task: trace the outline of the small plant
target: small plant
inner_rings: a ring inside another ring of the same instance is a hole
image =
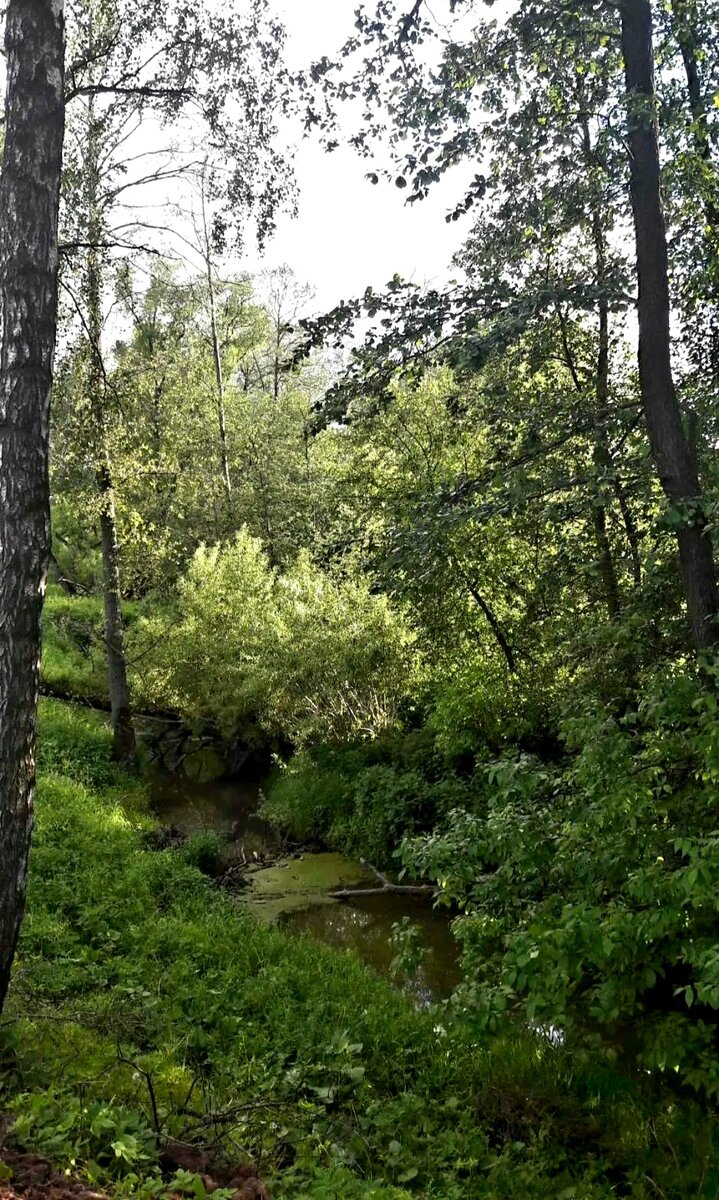
[[[180,856],[187,864],[195,867],[204,874],[213,877],[219,874],[224,846],[223,840],[220,835],[212,831],[202,831],[190,835],[180,848]]]
[[[155,1136],[138,1113],[99,1100],[85,1104],[74,1095],[48,1093],[20,1094],[11,1104],[15,1119],[10,1131],[13,1139],[21,1149],[34,1151],[47,1157],[57,1165],[73,1166],[79,1162],[95,1164],[94,1173],[118,1177],[151,1163],[155,1157]]]
[[[395,922],[392,926],[390,942],[395,953],[390,968],[392,976],[413,979],[422,965],[425,955],[425,949],[422,942],[422,935],[420,927],[408,917],[404,916],[399,922]]]

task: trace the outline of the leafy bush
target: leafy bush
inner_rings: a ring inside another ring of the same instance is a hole
[[[462,808],[450,814],[443,829],[404,843],[403,863],[436,879],[447,897],[461,903],[468,913],[456,926],[464,941],[468,978],[463,1001],[484,1027],[497,1028],[520,1003],[531,1022],[558,1027],[589,1044],[601,1044],[615,1056],[623,1052],[653,1072],[669,1072],[708,1094],[719,1095],[717,1031],[719,1024],[719,838],[716,815],[716,784],[719,777],[719,728],[716,693],[687,673],[674,669],[647,680],[639,705],[616,717],[590,709],[565,720],[565,738],[573,756],[565,765],[548,768],[526,755],[482,767],[483,803],[472,812]]]
[[[103,697],[107,689],[103,635],[102,600],[100,596],[67,596],[57,585],[48,585],[43,614],[42,664],[41,669],[43,683],[53,690],[71,695],[93,697]]]
[[[107,695],[107,681],[104,630],[103,602],[101,594],[67,595],[58,585],[48,585],[43,612],[41,677],[44,685],[52,692],[85,700],[100,700]],[[129,642],[133,641],[141,610],[137,602],[125,601],[123,605],[123,617]],[[129,655],[132,662],[133,650]]]
[[[195,867],[205,875],[213,876],[218,873],[224,844],[221,836],[212,831],[202,831],[191,835],[181,847],[181,857],[187,864]]]
[[[50,1093],[22,1093],[14,1099],[11,1106],[15,1118],[11,1128],[13,1140],[19,1148],[44,1155],[54,1162],[70,1161],[78,1157],[93,1165],[98,1174],[115,1176],[152,1162],[156,1156],[156,1136],[140,1113],[100,1101],[85,1104],[77,1097]]]
[[[0,1038],[0,1102],[17,1117],[16,1136],[74,1174],[146,1199],[179,1190],[202,1196],[200,1177],[177,1188],[160,1177],[151,1129],[187,1140],[220,1138],[228,1155],[260,1157],[277,1200],[353,1197],[357,1200],[399,1200],[418,1191],[439,1200],[555,1200],[559,1196],[598,1200],[652,1200],[656,1179],[666,1200],[716,1195],[717,1130],[713,1114],[671,1093],[656,1096],[646,1075],[633,1080],[517,1025],[505,1036],[481,1041],[464,1022],[452,1023],[451,1011],[419,1012],[352,958],[296,936],[256,924],[175,853],[147,849],[141,786],[99,761],[108,737],[91,714],[43,703],[41,736],[43,766],[27,919]],[[79,757],[76,771],[65,747],[69,742]]]
[[[295,756],[271,785],[263,810],[272,823],[301,841],[315,839],[338,849],[366,857],[378,865],[388,865],[403,836],[433,829],[454,807],[473,804],[474,783],[472,777],[462,777],[451,771],[438,751],[432,731],[423,730],[380,737],[374,742],[346,747],[330,746],[318,747]]]
[[[393,724],[409,684],[408,633],[384,597],[372,596],[364,580],[319,570],[304,552],[282,576],[271,569],[259,541],[243,531],[229,547],[198,550],[180,590],[177,619],[145,675],[145,685],[160,703],[176,709],[191,720],[214,722],[226,736],[233,736],[248,723],[259,721],[265,731],[300,745],[321,738],[339,739],[372,735]],[[153,629],[146,631],[152,643]]]
[[[551,672],[525,668],[515,675],[510,675],[502,666],[485,659],[465,660],[458,669],[435,680],[433,686],[433,700],[429,723],[444,754],[455,759],[467,754],[486,757],[519,742],[537,742],[555,733],[558,717],[557,692],[562,682],[561,673],[555,669]]]

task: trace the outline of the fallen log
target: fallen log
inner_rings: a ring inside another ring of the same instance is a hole
[[[387,894],[393,894],[423,896],[435,895],[436,889],[433,885],[428,884],[408,885],[392,883],[372,864],[363,859],[360,859],[361,864],[373,873],[380,883],[379,887],[369,887],[345,888],[329,893],[330,897],[338,900]]]

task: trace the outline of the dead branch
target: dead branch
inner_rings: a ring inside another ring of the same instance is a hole
[[[361,858],[360,863],[374,874],[381,886],[368,888],[346,888],[329,893],[331,898],[341,900],[353,898],[389,894],[393,894],[421,896],[430,896],[434,894],[436,889],[433,885],[428,884],[408,885],[392,883],[372,864]]]

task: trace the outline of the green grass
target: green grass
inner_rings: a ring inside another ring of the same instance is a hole
[[[69,596],[57,585],[49,584],[43,608],[43,627],[41,673],[43,683],[49,691],[82,699],[103,699],[107,694],[103,606],[102,596],[98,594]],[[123,601],[123,616],[125,629],[132,639],[134,629],[140,619],[141,607],[136,601]]]
[[[43,612],[43,638],[41,671],[43,684],[50,690],[64,694],[86,698],[102,698],[107,692],[104,655],[102,598],[98,596],[68,596],[56,585],[48,585]]]
[[[440,1200],[664,1198],[717,1197],[719,1182],[711,1173],[716,1133],[715,1119],[692,1102],[616,1076],[608,1064],[579,1058],[521,1030],[513,1039],[480,1043],[466,1027],[453,1028],[448,1013],[418,1011],[355,960],[288,933],[256,925],[176,852],[149,850],[145,787],[110,764],[108,729],[95,714],[46,700],[41,711],[39,799],[28,908],[12,990],[0,1032],[1,1105],[16,1112],[19,1140],[102,1185],[150,1196],[159,1190],[153,1105],[162,1131],[208,1143],[219,1137],[230,1158],[258,1160],[277,1200],[392,1200],[412,1196]]]

